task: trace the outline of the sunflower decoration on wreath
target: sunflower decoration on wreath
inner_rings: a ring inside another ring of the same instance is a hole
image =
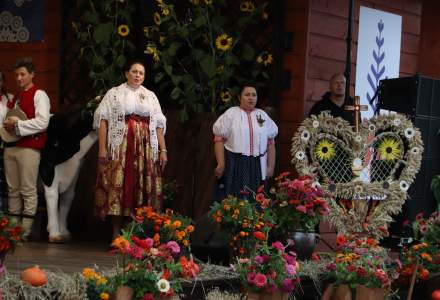
[[[317,116],[312,116],[303,121],[292,139],[292,161],[300,175],[313,174],[318,178],[320,182],[334,197],[328,200],[332,210],[327,219],[342,233],[365,233],[379,237],[387,236],[388,224],[393,220],[392,216],[400,212],[407,196],[407,191],[420,168],[422,158],[423,148],[420,131],[414,127],[411,121],[404,116],[398,114],[374,117],[362,123],[359,132],[354,132],[349,123],[340,118],[334,118],[326,111]]]

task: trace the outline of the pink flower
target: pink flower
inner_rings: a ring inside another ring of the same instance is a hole
[[[263,264],[264,262],[264,258],[261,256],[259,255],[255,257],[255,262],[259,264]]]
[[[127,251],[128,254],[134,258],[138,259],[142,259],[142,258],[145,253],[145,251],[140,247],[134,245],[130,245]]]
[[[287,264],[286,267],[286,271],[287,271],[289,275],[295,275],[296,273],[296,265],[291,264]]]
[[[269,273],[268,272],[267,276],[273,279],[274,280],[275,280],[277,275],[276,271],[273,271]]]
[[[307,211],[306,207],[302,205],[298,205],[296,208],[296,210],[301,212],[305,214],[307,213]]]
[[[328,264],[326,267],[327,270],[332,271],[336,270],[336,264],[332,262],[333,263]]]
[[[250,273],[248,273],[247,278],[248,283],[252,284],[256,282],[255,281],[256,274],[252,272]]]
[[[175,255],[177,254],[180,253],[180,246],[176,243],[178,242],[173,241],[169,241],[167,244],[167,248],[170,249],[174,256]]]
[[[281,251],[285,250],[284,249],[284,247],[282,243],[278,241],[275,242],[270,246]]]
[[[285,278],[283,281],[282,286],[282,290],[289,293],[295,288],[295,284],[293,280],[289,278]]]
[[[362,277],[366,277],[368,274],[366,270],[364,268],[360,267],[359,267],[357,271],[358,276]]]
[[[255,276],[254,282],[257,287],[264,287],[267,283],[267,279],[265,275],[260,273],[257,273]]]

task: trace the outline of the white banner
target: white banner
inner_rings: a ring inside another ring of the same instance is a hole
[[[402,17],[400,16],[382,11],[361,6],[360,10],[356,74],[355,95],[360,97],[361,103],[369,107],[368,111],[362,113],[362,118],[373,116],[377,106],[377,97],[372,101],[377,90],[380,80],[390,78],[399,78],[400,58]]]

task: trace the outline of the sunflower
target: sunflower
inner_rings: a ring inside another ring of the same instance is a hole
[[[222,101],[226,103],[230,101],[232,99],[232,95],[231,95],[230,91],[226,90],[221,92],[220,93],[220,97]]]
[[[252,13],[254,11],[255,7],[255,6],[252,1],[245,1],[240,4],[240,10],[243,12],[247,12]]]
[[[385,138],[380,144],[378,148],[378,151],[380,159],[390,161],[400,158],[402,152],[400,146],[399,142],[394,139],[390,138]]]
[[[153,56],[153,59],[155,62],[159,62],[160,60],[159,54],[156,47],[147,46],[145,52],[145,53],[150,54]]]
[[[322,139],[318,144],[315,149],[315,153],[316,157],[318,157],[319,160],[328,160],[334,157],[335,153],[334,143],[331,142],[325,139]]]
[[[215,42],[216,44],[217,49],[218,49],[222,51],[226,51],[230,49],[232,45],[233,41],[233,38],[228,36],[227,34],[222,34],[217,37]]]
[[[168,16],[170,12],[168,7],[164,6],[161,6],[161,12],[164,16]]]
[[[161,17],[159,13],[157,12],[155,12],[154,15],[154,21],[156,25],[160,25],[161,23]]]
[[[123,37],[127,36],[129,34],[130,30],[128,26],[124,24],[123,24],[118,27],[118,34]]]
[[[207,5],[211,5],[212,4],[212,0],[205,0],[205,4]]]
[[[264,52],[258,56],[257,59],[257,63],[264,64],[265,67],[273,62],[273,55],[267,52]]]

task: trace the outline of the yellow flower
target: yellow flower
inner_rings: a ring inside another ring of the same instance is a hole
[[[156,0],[156,1],[159,5],[163,4],[163,0]]]
[[[99,285],[106,284],[108,280],[104,277],[99,276],[101,277],[97,278],[96,284]]]
[[[335,154],[334,151],[335,151],[334,147],[334,143],[331,142],[325,139],[322,139],[318,144],[315,149],[315,154],[318,159],[323,160],[327,160],[333,158]]]
[[[118,27],[118,34],[123,37],[127,36],[129,34],[130,30],[128,26],[124,24],[123,24]]]
[[[217,37],[215,42],[216,44],[217,49],[221,50],[222,51],[226,51],[230,49],[232,45],[233,41],[233,38],[228,36],[227,34],[222,34]]]
[[[149,27],[145,26],[144,28],[143,26],[143,31],[145,35],[148,35],[149,33]]]
[[[212,0],[205,0],[205,4],[207,5],[211,5],[212,4]]]
[[[126,1],[124,0],[117,0],[122,3]]]
[[[100,294],[100,299],[105,300],[106,300],[110,299],[110,295],[108,293],[104,292]]]
[[[161,17],[159,13],[157,12],[155,12],[154,15],[154,21],[156,25],[160,25],[161,23]]]
[[[191,3],[195,5],[199,5],[200,1],[198,0],[190,0]]]
[[[144,53],[151,54],[153,56],[153,60],[156,62],[159,62],[160,60],[159,54],[156,47],[147,46],[146,51],[145,49]],[[169,225],[168,223],[167,225]]]
[[[396,140],[392,138],[385,138],[380,144],[378,148],[380,159],[390,161],[397,159],[399,159],[401,156],[402,151],[401,150],[400,143]]]
[[[250,13],[254,11],[255,7],[255,6],[252,1],[245,1],[240,4],[240,10],[244,12],[248,12]]]
[[[222,101],[226,103],[230,101],[232,98],[232,96],[230,92],[228,91],[222,91],[221,93],[220,91],[220,96]]]
[[[168,16],[170,12],[168,8],[168,7],[163,5],[162,7],[161,5],[161,12],[164,16]]]
[[[96,272],[95,273],[94,269],[90,268],[84,268],[82,272],[82,275],[87,279],[92,279],[97,277],[98,276]]]
[[[264,52],[257,57],[257,62],[259,63],[263,63],[265,67],[273,62],[273,55],[267,52]]]
[[[163,45],[165,43],[166,37],[161,35],[159,38],[159,43]]]

